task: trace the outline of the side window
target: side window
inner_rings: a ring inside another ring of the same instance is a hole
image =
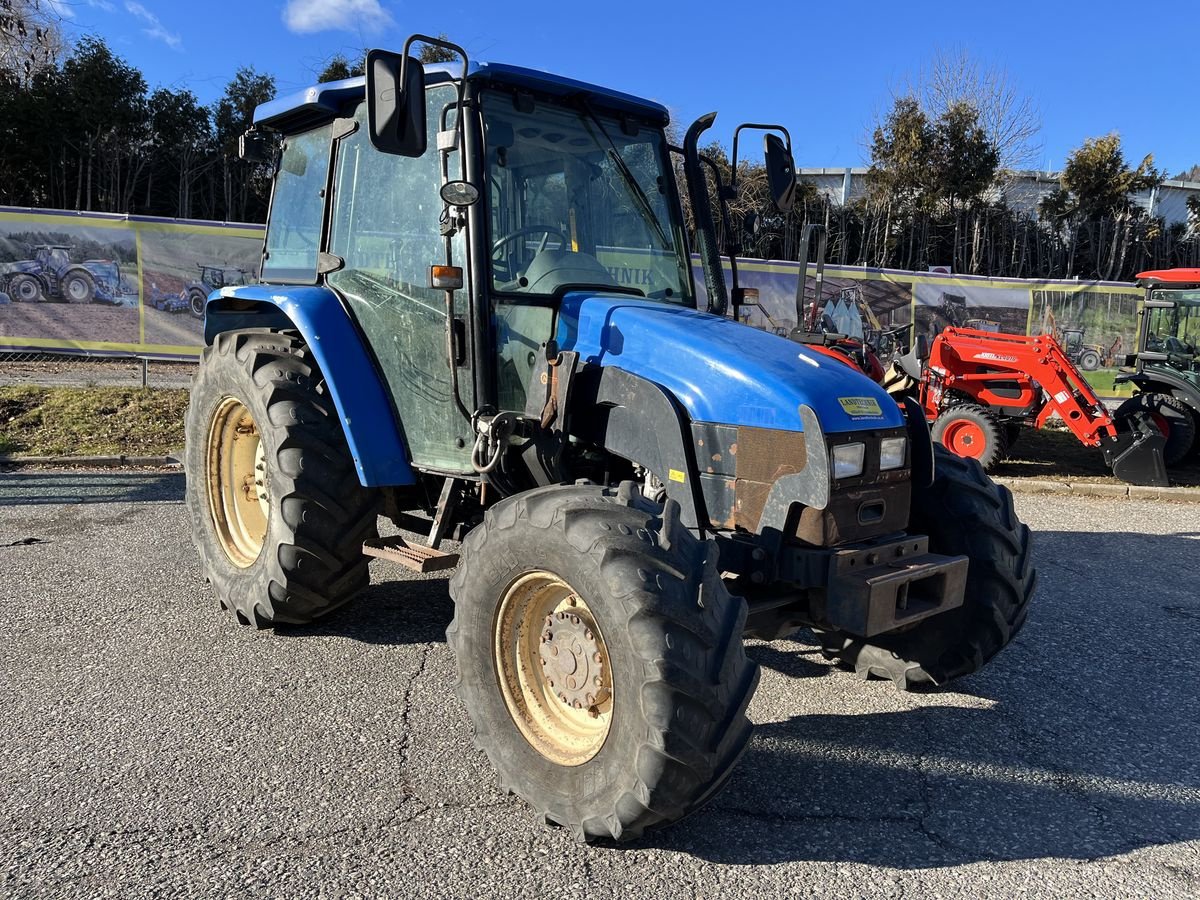
[[[315,282],[324,208],[324,192],[327,182],[330,151],[330,125],[287,138],[283,146],[279,169],[276,178],[266,239],[266,252],[262,274],[263,282]]]

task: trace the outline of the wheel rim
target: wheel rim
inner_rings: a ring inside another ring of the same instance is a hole
[[[983,456],[986,445],[986,436],[983,430],[977,423],[967,420],[955,420],[948,424],[943,433],[943,442],[945,446],[957,455],[977,459]]]
[[[23,301],[31,301],[36,299],[38,293],[35,283],[30,279],[24,279],[20,281],[17,290],[17,295]]]
[[[207,485],[211,516],[218,540],[230,561],[240,568],[248,567],[257,559],[265,541],[270,509],[264,446],[258,428],[246,405],[235,398],[227,397],[220,402],[212,418],[207,441]]]
[[[530,745],[546,759],[563,766],[576,766],[589,761],[600,751],[610,730],[614,710],[610,657],[594,615],[579,595],[566,582],[549,572],[537,571],[523,575],[504,592],[495,618],[493,652],[501,691],[510,716]]]

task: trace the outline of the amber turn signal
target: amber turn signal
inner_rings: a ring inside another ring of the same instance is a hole
[[[430,287],[434,289],[449,290],[462,289],[464,282],[462,268],[456,266],[434,265],[430,267]]]

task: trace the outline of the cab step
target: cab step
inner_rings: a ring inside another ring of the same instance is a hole
[[[363,554],[396,563],[416,572],[424,573],[444,570],[452,568],[458,564],[460,554],[443,552],[430,547],[412,543],[399,535],[368,540],[363,543]]]

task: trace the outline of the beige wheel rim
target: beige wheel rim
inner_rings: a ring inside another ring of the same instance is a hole
[[[230,561],[238,567],[247,568],[257,559],[265,541],[269,515],[269,500],[264,446],[257,426],[247,407],[236,398],[226,397],[219,404],[212,418],[207,439],[207,485],[211,517],[219,543]]]
[[[562,766],[576,766],[589,761],[600,751],[610,730],[613,713],[612,673],[608,651],[594,614],[580,596],[567,583],[551,573],[540,571],[524,575],[506,589],[495,618],[493,652],[500,686],[508,712],[529,744],[547,759]]]

